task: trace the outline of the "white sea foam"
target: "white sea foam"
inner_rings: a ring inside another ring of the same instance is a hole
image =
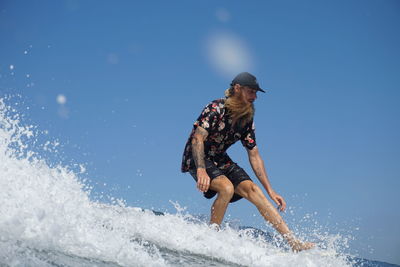
[[[31,152],[26,140],[37,138],[37,132],[33,131],[34,127],[22,125],[18,114],[5,104],[4,100],[0,100],[0,263],[15,266],[52,266],[56,265],[73,266],[113,266],[117,265],[128,266],[206,266],[212,263],[217,266],[243,265],[248,266],[348,266],[344,256],[340,256],[333,245],[326,249],[316,249],[295,254],[278,247],[262,238],[257,238],[249,234],[247,230],[237,230],[227,227],[218,232],[212,229],[205,223],[182,213],[157,216],[151,211],[144,211],[138,208],[100,203],[92,200],[86,186],[79,178],[80,172],[75,172],[66,166],[58,165],[52,166],[40,157],[40,152]],[[46,140],[47,148],[54,141]]]

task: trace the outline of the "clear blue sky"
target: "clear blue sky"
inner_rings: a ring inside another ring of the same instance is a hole
[[[211,202],[202,198],[189,175],[180,173],[180,162],[183,148],[194,120],[209,101],[221,97],[237,71],[249,71],[257,76],[261,86],[268,89],[267,94],[260,94],[256,103],[257,140],[274,188],[285,197],[294,214],[285,215],[290,223],[306,225],[299,220],[309,212],[332,232],[349,233],[356,238],[352,246],[364,257],[400,264],[400,207],[400,129],[399,125],[400,109],[400,1],[101,1],[4,1],[0,3],[0,98],[7,94],[20,94],[25,104],[23,112],[31,123],[49,131],[49,138],[58,138],[63,145],[61,149],[68,164],[84,163],[96,192],[106,192],[126,200],[129,205],[175,212],[168,200],[177,201],[192,214],[208,214]],[[228,209],[229,218],[247,225],[264,226],[254,208],[243,200]],[[230,152],[233,158],[250,172],[245,151],[238,143]]]

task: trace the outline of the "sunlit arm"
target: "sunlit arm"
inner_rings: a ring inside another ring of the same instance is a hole
[[[206,171],[205,161],[204,142],[208,136],[208,132],[202,127],[197,127],[191,142],[192,146],[192,153],[193,159],[195,163],[197,171],[197,187],[200,191],[205,192],[207,191],[210,185],[210,178]]]
[[[201,127],[197,127],[191,142],[192,146],[192,155],[197,169],[201,168],[205,169],[204,154],[204,142],[208,135],[208,133],[205,129]]]
[[[250,164],[255,174],[269,195],[273,191],[272,187],[269,181],[267,173],[265,167],[264,162],[259,153],[257,146],[252,149],[247,149]]]
[[[269,180],[268,177],[267,172],[265,168],[264,162],[260,155],[258,148],[257,149],[257,146],[252,149],[247,149],[249,160],[249,161],[254,172],[257,177],[262,185],[265,189],[270,197],[276,204],[280,206],[281,211],[285,210],[286,206],[284,199],[273,190]]]

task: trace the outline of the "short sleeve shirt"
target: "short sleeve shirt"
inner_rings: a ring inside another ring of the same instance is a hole
[[[184,150],[181,168],[181,172],[186,172],[195,167],[194,161],[192,155],[192,147],[191,142],[196,129],[199,126],[207,130],[208,135],[204,143],[205,157],[213,162],[219,168],[223,169],[227,168],[234,163],[226,152],[229,147],[240,140],[243,146],[251,150],[256,146],[255,128],[253,119],[243,126],[236,125],[232,126],[232,120],[225,107],[225,102],[226,98],[221,98],[223,99],[214,100],[205,107],[196,121],[194,122],[192,131],[187,142]]]

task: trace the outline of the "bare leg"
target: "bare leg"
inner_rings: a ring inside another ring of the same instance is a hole
[[[299,251],[309,249],[315,245],[312,243],[304,243],[296,239],[278,212],[274,207],[267,199],[259,187],[249,180],[247,180],[242,182],[236,187],[235,192],[248,200],[256,206],[260,213],[264,218],[267,221],[285,238],[291,247],[293,251]]]
[[[231,199],[234,193],[234,189],[233,185],[229,180],[229,179],[224,176],[219,176],[211,181],[210,188],[211,189],[217,192],[217,197],[212,206],[211,211],[210,224],[215,224],[220,225],[224,217],[226,210]]]

